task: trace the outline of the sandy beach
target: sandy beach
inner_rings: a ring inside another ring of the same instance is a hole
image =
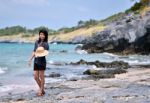
[[[115,78],[106,79],[92,80],[81,80],[69,81],[53,83],[46,84],[45,89],[46,87],[46,95],[42,97],[38,97],[36,96],[36,92],[35,90],[23,93],[8,95],[1,97],[0,102],[3,103],[134,103],[149,103],[150,101],[150,68],[129,68],[127,73],[119,74],[115,75]]]

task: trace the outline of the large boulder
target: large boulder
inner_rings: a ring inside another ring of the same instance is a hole
[[[115,77],[115,73],[116,74],[126,73],[126,70],[125,69],[115,68],[111,69],[113,68],[109,68],[104,70],[99,70],[89,69],[83,72],[83,74],[88,75],[90,75],[90,78],[94,78],[98,79],[103,78],[111,78]]]

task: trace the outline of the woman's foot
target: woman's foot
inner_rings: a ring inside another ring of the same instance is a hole
[[[45,95],[41,92],[37,93],[37,96],[41,96]]]
[[[46,91],[42,90],[43,95],[46,93],[44,92]]]
[[[37,94],[37,96],[43,96],[45,93],[45,91],[39,91]]]

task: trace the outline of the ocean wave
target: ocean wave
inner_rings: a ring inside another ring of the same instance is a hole
[[[83,44],[76,44],[76,46],[83,46]]]
[[[28,85],[18,85],[12,84],[10,85],[6,85],[0,86],[0,92],[5,92],[13,90],[18,89],[30,88],[32,86]]]
[[[65,75],[67,79],[72,79],[70,78],[78,77],[78,75],[72,74],[70,73]]]
[[[53,83],[58,82],[65,81],[65,79],[55,78],[45,78],[45,83]]]
[[[76,50],[76,53],[81,54],[87,54],[87,51],[83,50]]]
[[[53,64],[55,62],[51,60],[48,61],[49,64]]]
[[[111,53],[104,52],[103,54],[106,55],[113,57],[117,57],[119,56]]]
[[[138,65],[136,64],[141,65],[149,65],[150,63],[150,61],[146,61],[134,60],[124,60],[124,62],[126,62],[130,64],[131,65]]]
[[[9,86],[0,86],[0,92],[4,92],[12,90],[13,88]]]
[[[9,69],[6,67],[0,67],[0,74],[2,74],[7,73],[5,72]]]
[[[62,76],[58,78],[48,78],[50,77],[46,78],[45,77],[45,82],[48,83],[53,83],[60,82],[64,82],[64,81],[76,78],[77,79],[82,79],[80,78],[84,77],[84,75],[72,74],[73,73],[69,73],[65,74]]]
[[[119,58],[120,61],[123,61],[129,63],[131,65],[149,65],[150,63],[149,57],[147,56],[148,57],[142,56],[138,55],[140,56],[130,55],[130,56],[120,57]]]
[[[59,61],[54,61],[50,60],[46,63],[53,65],[65,65],[67,63]]]
[[[72,78],[80,79],[85,76],[80,74],[75,74],[70,73],[66,74],[65,73],[64,77],[61,78],[65,78],[67,80],[74,79]]]

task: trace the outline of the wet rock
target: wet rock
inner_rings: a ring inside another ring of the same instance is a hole
[[[77,62],[72,62],[68,64],[75,65],[80,65],[87,64],[87,62],[85,60],[81,59],[81,60]]]
[[[76,50],[81,50],[82,48],[82,43],[80,46],[79,43],[75,49]]]
[[[82,59],[75,64],[86,64],[88,63],[84,60]]]
[[[79,80],[79,78],[73,77],[74,78],[70,78],[69,81],[75,81]]]
[[[111,68],[110,68],[103,70],[99,70],[89,69],[83,72],[83,74],[90,75],[90,78],[114,78],[115,77],[115,73],[116,74],[126,73],[126,70],[117,68],[112,68],[114,69]],[[88,78],[89,78],[89,77],[88,76]]]
[[[67,50],[61,50],[63,51],[59,51],[62,53],[67,53]]]
[[[22,98],[19,98],[15,100],[17,101],[17,102],[26,100]]]
[[[46,69],[50,70],[51,68],[50,67],[46,67]]]
[[[70,63],[74,65],[80,65],[78,64],[83,65],[84,64],[91,65],[95,65],[97,67],[110,68],[120,68],[125,69],[129,68],[129,64],[125,62],[121,61],[115,61],[108,63],[98,61],[92,62],[88,62],[82,59],[81,60],[75,63]]]

